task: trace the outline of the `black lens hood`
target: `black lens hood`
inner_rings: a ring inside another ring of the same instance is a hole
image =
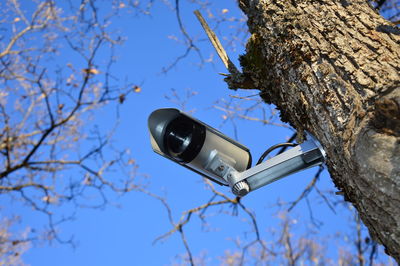
[[[164,133],[164,150],[167,154],[175,159],[180,162],[185,163],[189,163],[198,155],[202,148],[204,144],[206,136],[206,127],[203,125],[183,115],[179,115],[179,116],[169,122]],[[167,136],[176,136],[175,131],[185,126],[187,131],[188,129],[191,133],[190,141],[182,151],[178,153],[172,151],[171,146],[172,146],[171,139]]]

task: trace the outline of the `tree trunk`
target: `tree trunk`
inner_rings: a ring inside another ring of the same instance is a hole
[[[254,88],[260,90],[260,94],[266,102],[275,104],[281,112],[281,119],[296,128],[301,137],[305,129],[317,137],[327,152],[327,166],[333,180],[342,195],[355,206],[373,238],[386,247],[386,252],[400,262],[400,84],[400,29],[377,14],[365,0],[290,0],[240,0],[240,6],[247,16],[251,36],[246,47],[246,53],[240,59],[244,74],[239,78],[233,75],[226,80],[231,88]]]

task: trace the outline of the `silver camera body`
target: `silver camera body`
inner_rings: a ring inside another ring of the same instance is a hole
[[[230,185],[223,177],[229,166],[240,172],[247,170],[251,165],[251,155],[248,148],[226,136],[217,130],[209,126],[185,113],[173,108],[157,109],[149,115],[148,124],[152,147],[155,152],[219,184],[224,185]],[[227,165],[226,167],[218,165],[218,169],[212,170],[213,164],[219,160]]]
[[[177,109],[168,108],[154,110],[149,117],[148,124],[152,148],[157,153],[205,177],[221,185],[230,186],[234,195],[243,196],[252,191],[293,173],[324,163],[326,154],[317,140],[308,133],[306,141],[251,168],[251,155],[249,149],[236,141],[226,136],[217,130],[204,123]]]

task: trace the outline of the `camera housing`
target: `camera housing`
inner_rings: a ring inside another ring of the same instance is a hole
[[[251,168],[251,155],[248,148],[226,136],[217,130],[185,113],[173,108],[156,109],[150,116],[148,122],[152,147],[155,152],[203,176],[221,185],[229,186],[235,195],[241,197],[257,189],[282,178],[308,168],[323,164],[327,155],[320,143],[310,133],[306,132],[306,140],[302,143],[263,162]]]
[[[251,167],[251,155],[249,149],[236,141],[228,137],[217,130],[206,124],[177,109],[171,108],[164,108],[153,111],[149,117],[148,121],[148,125],[152,147],[155,152],[203,176],[219,184],[228,186],[229,184],[224,177],[232,168],[240,173]]]

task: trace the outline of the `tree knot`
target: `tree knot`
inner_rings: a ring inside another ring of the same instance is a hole
[[[380,99],[375,102],[375,111],[374,116],[372,122],[373,126],[378,130],[378,132],[400,137],[400,97],[394,97],[390,98],[384,98]]]

